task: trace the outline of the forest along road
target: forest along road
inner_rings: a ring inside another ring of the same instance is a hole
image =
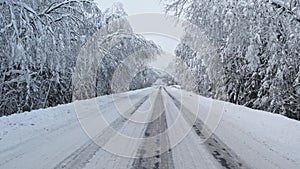
[[[217,168],[261,168],[268,167],[281,168],[281,166],[271,159],[277,159],[291,168],[299,164],[291,159],[283,160],[284,156],[274,150],[269,159],[260,150],[253,151],[260,160],[258,164],[249,163],[248,159],[253,158],[251,153],[252,147],[246,145],[236,149],[228,139],[232,137],[230,132],[225,138],[218,134],[223,129],[217,128],[216,134],[207,135],[203,115],[208,114],[207,101],[202,100],[205,108],[201,108],[201,101],[197,100],[198,96],[174,87],[163,87],[159,86],[131,92],[101,97],[89,100],[76,102],[67,106],[72,107],[68,120],[55,123],[51,123],[52,128],[44,132],[39,132],[39,122],[31,133],[38,132],[14,143],[5,142],[5,138],[0,141],[0,169],[7,169],[20,168],[24,169],[39,168],[53,168],[58,169],[65,168],[74,169],[86,168],[125,169],[129,168],[136,169],[187,169],[202,168],[206,169]],[[244,135],[233,143],[240,144],[251,138]],[[191,103],[200,103],[199,110],[192,109]],[[129,138],[138,138],[139,141],[133,140],[122,140],[122,136]],[[244,151],[250,153],[251,157],[247,156]],[[137,122],[136,119],[143,120],[146,122]],[[181,99],[190,100],[182,103]],[[229,145],[222,141],[223,137]],[[98,120],[101,116],[105,121]],[[127,157],[126,152],[133,158]]]

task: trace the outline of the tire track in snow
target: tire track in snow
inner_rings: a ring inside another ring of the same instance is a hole
[[[184,118],[188,124],[192,126],[194,131],[201,139],[206,140],[203,144],[205,145],[207,149],[212,155],[220,164],[223,168],[230,169],[240,169],[247,168],[249,167],[245,166],[241,159],[227,146],[215,135],[213,133],[212,135],[208,137],[208,135],[205,131],[205,126],[203,122],[193,113],[188,110],[184,105],[164,88],[164,90],[173,101],[176,106],[182,113]],[[193,124],[194,120],[196,122]]]
[[[158,116],[156,115],[159,114],[161,115],[156,119],[148,124],[144,134],[144,138],[146,138],[155,137],[155,141],[154,139],[145,140],[140,146],[137,152],[138,158],[135,159],[132,165],[132,169],[174,169],[173,157],[172,156],[172,151],[170,150],[167,151],[162,153],[163,146],[165,146],[165,144],[169,144],[169,139],[167,135],[168,134],[161,134],[164,133],[168,128],[168,126],[166,117],[166,113],[164,110],[163,102],[161,93],[159,93],[156,100],[155,105],[155,107],[152,113],[152,119]],[[150,152],[151,153],[155,152],[155,155],[151,157],[145,157],[145,153],[146,154]],[[159,113],[162,112],[161,114]],[[154,136],[159,136],[157,137]]]
[[[92,140],[86,143],[62,161],[56,165],[55,169],[79,169],[83,168],[96,153],[101,147]],[[144,97],[138,103],[133,106],[133,109],[128,110],[125,114],[126,116],[121,116],[115,120],[95,138],[93,139],[97,139],[97,143],[101,143],[99,144],[104,145],[116,134],[116,131],[120,130],[125,124],[128,120],[128,119],[124,117],[128,117],[127,115],[132,115],[149,99],[149,95],[148,95]]]

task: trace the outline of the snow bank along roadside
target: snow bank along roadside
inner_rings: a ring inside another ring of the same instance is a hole
[[[26,112],[21,114],[15,114],[8,116],[4,116],[0,118],[0,153],[26,141],[34,138],[51,132],[57,130],[66,126],[74,125],[79,125],[73,102],[69,104],[61,105],[45,109],[35,110],[30,112]],[[142,91],[145,91],[145,93],[150,93],[154,88],[147,88],[141,90],[135,91],[131,91],[126,93],[116,94],[114,96],[110,95],[98,97],[97,100],[99,106],[106,105],[109,103],[114,101],[114,99],[129,97],[134,101],[136,94]]]
[[[300,149],[299,145],[300,137],[300,122],[288,118],[283,116],[266,112],[235,105],[227,102],[222,102],[225,104],[222,118],[214,134],[218,137],[238,155],[250,166],[254,168],[300,168]],[[185,99],[185,106],[191,111],[197,110],[198,103],[200,106],[198,117],[203,121],[207,118],[211,103],[216,100],[207,98],[188,92],[174,88],[167,88],[176,98],[181,99],[179,98]]]

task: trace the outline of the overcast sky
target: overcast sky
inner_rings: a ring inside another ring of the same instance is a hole
[[[100,8],[103,9],[109,8],[113,3],[117,2],[121,2],[124,6],[125,9],[129,16],[130,15],[145,13],[163,13],[163,6],[160,2],[160,0],[95,0]]]
[[[100,9],[104,10],[107,8],[111,7],[114,3],[119,2],[121,2],[124,6],[124,8],[126,12],[129,16],[132,15],[142,14],[147,13],[160,13],[164,14],[164,10],[163,5],[160,1],[161,0],[95,0],[95,1],[98,5]],[[159,34],[155,34],[155,32],[152,33],[154,34],[142,34],[146,39],[154,41],[157,45],[158,45],[167,53],[169,53],[169,55],[165,55],[163,56],[153,63],[151,65],[159,69],[163,69],[173,60],[171,59],[175,57],[174,54],[175,49],[179,42],[178,41],[171,38],[166,37],[168,36],[163,36]]]

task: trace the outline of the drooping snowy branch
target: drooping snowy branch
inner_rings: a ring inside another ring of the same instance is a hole
[[[300,32],[299,11],[300,10],[299,1],[295,0],[288,1],[276,0],[265,1],[255,0],[235,0],[231,1],[223,0],[206,0],[202,1],[198,0],[175,0],[171,2],[167,1],[167,12],[174,12],[174,14],[184,16],[188,21],[202,29],[209,40],[202,43],[195,44],[200,48],[204,48],[202,46],[212,45],[215,49],[215,53],[207,54],[194,50],[192,45],[186,43],[186,39],[190,42],[196,42],[200,39],[187,29],[187,35],[182,39],[182,43],[178,48],[176,53],[179,58],[184,60],[186,67],[194,71],[193,76],[198,80],[199,84],[195,91],[205,95],[247,106],[285,115],[292,118],[300,119],[299,107],[300,103],[299,86],[299,60],[300,50],[299,46],[300,36],[298,36]],[[222,72],[218,72],[221,68]]]

